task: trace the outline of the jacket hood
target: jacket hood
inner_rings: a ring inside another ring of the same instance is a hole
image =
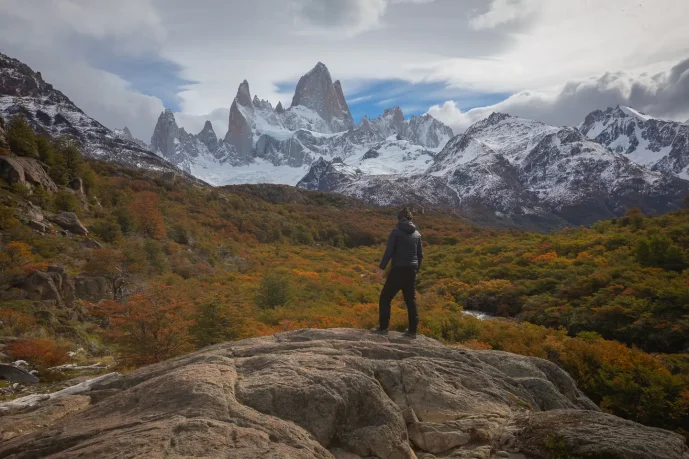
[[[406,220],[401,220],[396,227],[408,234],[413,234],[416,230],[416,228],[412,221]]]

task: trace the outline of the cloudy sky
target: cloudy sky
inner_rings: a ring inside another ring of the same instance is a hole
[[[288,106],[298,78],[320,61],[325,62],[334,78],[340,79],[355,118],[380,115],[385,108],[399,104],[408,115],[429,112],[460,132],[473,122],[498,110],[559,125],[578,124],[589,111],[625,103],[657,117],[686,121],[689,117],[689,2],[685,0],[251,0],[0,0],[0,51],[28,63],[90,115],[112,128],[128,126],[136,136],[148,142],[159,113],[166,107],[175,111],[179,124],[196,133],[209,118],[220,137],[226,132],[228,110],[241,80],[248,79],[252,94]]]

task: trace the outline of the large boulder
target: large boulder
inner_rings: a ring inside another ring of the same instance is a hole
[[[41,162],[31,158],[7,156],[0,156],[0,177],[10,184],[20,183],[27,184],[31,186],[40,186],[49,191],[57,191],[58,187],[42,167]]]
[[[39,301],[52,301],[58,306],[64,308],[72,307],[74,300],[75,285],[72,277],[67,273],[63,267],[55,265],[50,265],[46,273],[37,271],[32,273],[17,285],[18,287],[25,291],[28,299]]]
[[[161,457],[414,459],[440,457],[467,458],[521,458],[580,457],[689,459],[689,451],[680,435],[659,429],[650,428],[601,413],[578,389],[567,374],[549,361],[493,351],[479,351],[448,347],[424,337],[411,341],[394,332],[385,338],[359,330],[337,329],[333,330],[302,330],[218,345],[199,352],[137,370],[129,375],[90,385],[91,405],[61,418],[32,433],[0,443],[0,457],[106,458],[127,457]]]
[[[77,276],[75,280],[75,294],[77,298],[90,302],[97,303],[102,300],[107,299],[113,300],[115,297],[115,290],[113,281],[105,277],[99,276]]]
[[[49,216],[50,221],[56,224],[62,228],[74,234],[79,235],[87,235],[88,231],[84,225],[80,221],[75,213],[71,212],[62,212],[58,214],[50,217]]]

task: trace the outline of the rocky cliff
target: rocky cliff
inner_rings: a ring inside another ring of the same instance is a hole
[[[689,126],[676,122],[657,119],[642,113],[630,107],[618,106],[604,111],[598,110],[589,114],[578,128],[588,137],[606,146],[614,151],[625,155],[635,162],[654,170],[676,175],[685,179],[689,179]]]
[[[689,451],[680,435],[659,429],[650,428],[603,413],[576,388],[571,378],[556,366],[544,360],[491,351],[478,351],[447,347],[431,339],[404,340],[398,332],[382,338],[359,330],[336,329],[297,331],[214,346],[193,354],[141,369],[122,377],[108,377],[91,384],[81,395],[68,395],[31,407],[3,406],[17,425],[25,426],[24,435],[0,443],[0,457],[103,458],[137,457],[311,458],[368,459],[461,458],[531,458],[578,457],[688,459]]]
[[[348,130],[354,126],[353,119],[348,106],[345,100],[343,91],[339,81],[333,82],[329,71],[323,63],[319,62],[312,70],[299,79],[292,102],[292,107],[301,106],[314,110],[328,125],[333,132]]]

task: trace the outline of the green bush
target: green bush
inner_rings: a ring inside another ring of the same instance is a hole
[[[657,234],[648,239],[644,239],[639,242],[636,249],[636,258],[640,265],[644,267],[652,267],[661,268],[670,271],[676,271],[680,272],[687,267],[687,260],[682,248],[673,243],[672,239],[664,235]]]
[[[7,130],[6,136],[11,151],[16,155],[34,158],[39,158],[39,155],[35,137],[32,129],[23,115],[15,115],[10,121]]]
[[[269,271],[263,277],[260,284],[258,292],[255,299],[257,306],[262,309],[274,309],[278,307],[285,306],[290,303],[293,294],[289,276],[285,271]]]
[[[128,208],[124,207],[118,207],[111,213],[117,220],[120,226],[121,231],[124,235],[136,232],[137,229],[136,220],[132,212]]]
[[[31,186],[26,183],[18,182],[11,185],[10,189],[12,192],[25,199],[27,199],[31,196],[32,192]]]
[[[55,195],[53,202],[53,206],[55,210],[59,212],[63,211],[68,212],[73,212],[79,214],[81,211],[81,205],[78,198],[74,194],[73,192],[66,190],[59,190]]]
[[[93,223],[90,227],[91,231],[104,241],[110,243],[114,242],[122,237],[119,223],[115,217],[112,216]]]

